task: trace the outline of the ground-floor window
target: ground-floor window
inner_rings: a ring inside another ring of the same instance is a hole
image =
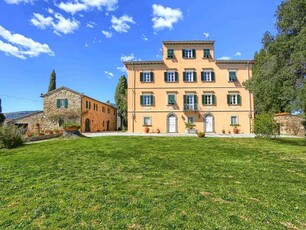
[[[152,125],[152,120],[150,116],[146,116],[144,117],[143,118],[143,125],[147,126]]]
[[[195,118],[192,116],[188,116],[187,119],[187,123],[194,124],[195,122]]]
[[[238,125],[239,124],[238,120],[238,116],[231,116],[230,119],[230,124],[233,125]]]

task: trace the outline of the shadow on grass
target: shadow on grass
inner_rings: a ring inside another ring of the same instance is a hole
[[[295,138],[297,139],[290,138],[292,139],[286,138],[276,138],[272,140],[273,142],[277,143],[290,145],[295,146],[306,146],[306,139],[304,138]]]

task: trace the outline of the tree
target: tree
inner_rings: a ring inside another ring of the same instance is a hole
[[[125,76],[126,75],[124,75],[120,77],[118,84],[116,88],[115,97],[115,101],[117,105],[119,111],[118,115],[120,116],[121,120],[121,126],[126,128],[127,126],[127,80]]]
[[[245,83],[246,88],[253,93],[255,101],[255,107],[258,112],[279,112],[306,111],[306,49],[306,2],[303,0],[288,0],[282,2],[276,13],[276,25],[278,32],[274,37],[268,31],[264,35],[262,41],[263,46],[259,53],[255,53],[253,69],[253,77]]]
[[[49,92],[56,89],[56,75],[55,70],[52,70],[50,77],[50,81],[48,91]]]
[[[0,124],[1,126],[4,122],[6,118],[4,114],[2,112],[2,101],[0,97]]]

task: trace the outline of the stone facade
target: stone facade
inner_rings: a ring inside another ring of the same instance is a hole
[[[117,112],[115,108],[105,103],[103,103],[65,87],[61,87],[43,95],[44,101],[44,110],[18,119],[12,120],[12,123],[27,126],[27,132],[37,133],[49,130],[63,129],[62,125],[66,122],[73,122],[81,124],[81,132],[86,132],[112,131],[116,130],[116,120]],[[86,122],[88,123],[89,120],[89,129],[86,130]],[[91,107],[86,106],[86,101],[91,104]]]
[[[280,134],[285,135],[304,136],[305,136],[305,129],[301,122],[305,121],[306,120],[300,117],[287,113],[277,113],[279,114],[275,114],[275,118],[274,118],[279,125],[280,129]]]

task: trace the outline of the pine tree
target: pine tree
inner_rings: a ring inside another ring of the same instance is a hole
[[[48,91],[49,92],[56,89],[56,75],[55,70],[52,70],[50,77],[50,81]]]
[[[125,76],[126,75],[124,75],[120,77],[118,84],[116,88],[115,97],[115,101],[117,105],[119,111],[118,115],[120,116],[121,120],[121,126],[126,128],[127,126],[127,80]]]

